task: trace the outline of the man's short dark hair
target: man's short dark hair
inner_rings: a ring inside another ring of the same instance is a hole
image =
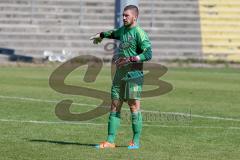
[[[124,8],[124,11],[129,10],[130,10],[134,11],[137,17],[138,17],[139,13],[138,7],[134,5],[129,5]]]

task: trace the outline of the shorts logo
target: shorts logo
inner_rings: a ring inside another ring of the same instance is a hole
[[[128,41],[132,41],[134,38],[131,36],[129,36],[128,39]]]
[[[134,92],[138,91],[138,85],[135,85],[133,89]]]

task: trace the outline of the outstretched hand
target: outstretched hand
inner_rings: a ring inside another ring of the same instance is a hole
[[[102,39],[100,36],[100,33],[97,33],[97,34],[91,37],[90,36],[90,40],[93,40],[93,44],[96,44],[101,43]]]

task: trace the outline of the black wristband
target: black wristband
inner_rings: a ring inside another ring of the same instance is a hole
[[[102,32],[101,31],[100,36],[103,40],[104,36],[104,33]]]

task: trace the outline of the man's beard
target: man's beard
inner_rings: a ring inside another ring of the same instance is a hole
[[[133,21],[130,22],[128,23],[129,22],[125,23],[123,22],[125,27],[130,27],[133,23]]]

